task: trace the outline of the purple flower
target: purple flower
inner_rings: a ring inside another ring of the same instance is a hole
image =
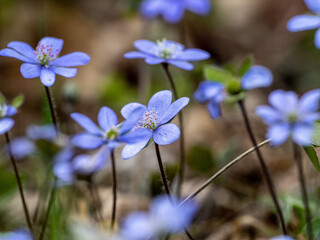
[[[317,29],[315,36],[314,42],[317,48],[320,49],[320,4],[319,0],[305,0],[305,3],[310,10],[314,13],[314,15],[306,14],[298,15],[290,19],[287,25],[288,30],[292,32],[296,32],[300,31],[313,29]]]
[[[35,143],[27,138],[23,137],[19,137],[12,140],[10,144],[11,151],[16,160],[18,160],[26,157],[32,154],[36,151],[36,147]],[[8,146],[7,145],[6,150],[8,150]]]
[[[133,133],[129,131],[135,126],[143,112],[145,108],[138,108],[133,111],[125,122],[117,125],[118,121],[116,113],[111,109],[105,106],[100,109],[98,116],[99,127],[90,119],[86,116],[82,114],[78,113],[72,113],[71,116],[81,127],[85,129],[85,132],[77,135],[73,137],[72,142],[75,146],[86,149],[94,149],[98,148],[103,145],[107,145],[111,149],[118,147],[122,143],[135,143],[149,134],[147,131],[143,130]]]
[[[184,45],[173,41],[165,40],[165,39],[161,41],[154,42],[147,40],[138,40],[134,42],[134,46],[140,51],[136,51],[125,53],[124,57],[129,59],[140,58],[144,58],[146,63],[153,65],[157,64],[164,63],[170,64],[185,70],[193,70],[193,65],[187,61],[196,61],[208,59],[211,55],[207,52],[199,49],[185,49]]]
[[[295,239],[289,236],[279,236],[277,237],[272,238],[269,240],[293,240]]]
[[[5,235],[0,234],[0,239],[3,240],[31,240],[33,239],[31,235],[28,231],[24,230],[17,230],[9,233],[3,234]]]
[[[4,103],[0,103],[0,133],[1,135],[6,133],[7,132],[12,128],[14,124],[14,120],[10,118],[9,118],[17,113],[17,109],[14,107],[8,104]]]
[[[144,0],[141,4],[140,9],[143,16],[150,19],[155,17],[161,14],[165,20],[170,23],[176,23],[182,19],[185,9],[200,15],[205,15],[209,13],[210,9],[210,0]]]
[[[53,85],[55,81],[55,74],[57,74],[69,78],[71,78],[75,76],[77,72],[77,68],[68,68],[87,64],[90,60],[90,57],[86,54],[82,52],[74,52],[61,57],[59,57],[60,52],[63,46],[63,40],[51,37],[45,37],[40,40],[35,50],[28,44],[23,42],[15,41],[11,42],[6,46],[9,48],[2,49],[0,52],[0,56],[12,57],[20,60],[24,62],[21,66],[20,71],[24,78],[35,78],[40,76],[40,79],[43,85],[49,87]]]
[[[27,136],[33,140],[54,140],[56,137],[56,132],[53,125],[49,124],[50,125],[44,125],[40,126],[36,125],[32,125],[27,128]]]
[[[192,201],[187,202],[181,206],[178,206],[178,201],[174,199],[172,203],[167,196],[160,196],[155,199],[152,203],[149,212],[138,212],[132,213],[126,217],[123,223],[121,234],[125,239],[139,240],[152,239],[160,239],[168,234],[172,234],[177,233],[182,231],[190,225],[193,218],[197,210],[197,205]]]
[[[132,112],[136,109],[141,107],[144,109],[144,113],[140,120],[137,124],[135,128],[132,132],[142,129],[144,129],[150,134],[146,134],[143,139],[136,143],[131,144],[127,144],[123,149],[122,154],[122,159],[128,159],[132,157],[142,150],[148,143],[151,138],[159,145],[165,145],[170,144],[177,140],[180,135],[180,131],[178,127],[174,124],[169,122],[177,115],[179,111],[189,103],[189,98],[185,97],[181,98],[177,100],[172,103],[172,92],[168,90],[158,92],[153,95],[148,104],[148,106],[145,106],[139,103],[130,103],[126,105],[122,108],[121,113],[125,119],[129,119]]]
[[[261,117],[268,126],[267,138],[269,138],[272,145],[276,146],[281,144],[286,141],[287,138],[291,136],[294,142],[300,145],[305,146],[310,145],[311,143],[314,127],[314,122],[320,118],[320,114],[317,110],[320,97],[320,89],[316,89],[308,92],[303,95],[299,101],[297,94],[291,91],[275,90],[269,96],[269,102],[272,106],[259,106],[256,110],[256,114]]]
[[[256,88],[265,87],[267,87],[271,85],[273,81],[273,76],[270,70],[267,68],[263,66],[259,65],[254,65],[242,76],[241,81],[241,86],[244,90],[248,90]]]

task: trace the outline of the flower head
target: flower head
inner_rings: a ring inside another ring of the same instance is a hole
[[[48,87],[52,86],[55,81],[55,74],[57,74],[69,78],[71,78],[75,76],[77,72],[77,68],[68,68],[87,64],[90,60],[90,57],[86,54],[82,52],[74,52],[61,57],[59,55],[63,45],[63,40],[51,37],[45,37],[40,40],[35,50],[28,44],[23,42],[15,41],[11,42],[6,46],[9,48],[2,49],[0,52],[0,56],[12,57],[20,60],[24,62],[21,66],[20,71],[24,78],[33,78],[40,77],[42,84]]]
[[[131,113],[136,110],[134,109],[141,108],[144,110],[144,114],[140,118],[132,132],[143,129],[149,133],[145,135],[143,139],[138,142],[131,144],[127,144],[124,148],[122,152],[122,159],[128,159],[132,157],[142,150],[148,143],[151,138],[159,145],[165,145],[170,144],[178,139],[180,135],[180,131],[178,127],[174,124],[169,122],[177,115],[179,111],[189,103],[189,98],[185,97],[181,98],[177,100],[172,103],[172,92],[168,90],[157,92],[157,93],[153,95],[148,104],[148,106],[145,106],[139,103],[130,103],[126,105],[122,108],[121,113],[125,119],[130,119]]]
[[[320,113],[318,112],[318,108],[320,96],[320,89],[316,89],[308,92],[302,96],[299,101],[297,94],[291,91],[275,90],[269,96],[269,102],[272,106],[259,106],[256,110],[256,114],[261,117],[268,126],[267,138],[269,138],[272,145],[276,146],[281,144],[286,141],[287,138],[291,136],[294,142],[300,145],[305,146],[310,145],[311,143],[314,126],[314,122],[320,118]]]
[[[3,240],[31,240],[33,239],[30,233],[31,232],[29,232],[25,230],[17,230],[12,232],[4,234],[0,234],[0,239]]]
[[[292,32],[296,32],[300,31],[313,29],[317,29],[315,36],[314,42],[316,47],[320,50],[320,2],[317,0],[305,0],[305,3],[310,10],[314,13],[313,15],[307,14],[298,15],[290,19],[287,25],[288,30]]]
[[[16,160],[18,160],[26,157],[32,154],[36,151],[36,146],[34,142],[29,139],[25,137],[17,137],[19,138],[14,138],[10,143],[10,148],[13,155]],[[6,151],[8,152],[9,148],[8,144],[6,147]]]
[[[209,13],[210,9],[210,0],[144,0],[141,4],[140,9],[143,16],[147,18],[154,18],[159,15],[162,15],[165,20],[170,23],[176,23],[182,19],[185,9],[200,15],[205,15]]]
[[[135,126],[143,112],[144,108],[138,108],[131,112],[131,114],[127,120],[120,124],[119,125],[116,113],[111,109],[107,107],[102,107],[99,112],[98,119],[99,127],[90,119],[86,116],[82,114],[78,113],[72,113],[71,116],[81,127],[85,129],[85,132],[77,135],[73,137],[72,142],[75,146],[86,149],[94,149],[98,148],[103,145],[107,145],[111,149],[118,147],[122,143],[134,143],[138,141],[145,136],[149,132],[143,130],[133,133],[129,131]]]
[[[144,58],[146,63],[153,65],[156,64],[165,63],[173,65],[186,70],[193,70],[193,65],[187,61],[196,61],[208,59],[211,55],[205,51],[198,49],[185,49],[184,45],[176,42],[163,39],[165,40],[157,41],[156,43],[148,40],[138,40],[134,42],[134,46],[140,51],[136,51],[130,52],[125,54],[124,57],[129,59],[138,58]]]
[[[0,134],[3,134],[7,132],[12,128],[14,124],[14,120],[10,118],[12,116],[16,114],[17,113],[17,109],[14,107],[4,102],[3,102],[1,103],[0,104]]]
[[[167,196],[161,196],[154,199],[151,205],[149,212],[139,212],[131,213],[124,221],[122,229],[121,234],[125,239],[139,240],[150,239],[158,239],[169,234],[177,233],[182,231],[190,225],[193,218],[197,210],[196,203],[191,201],[179,206],[177,200],[170,201]]]

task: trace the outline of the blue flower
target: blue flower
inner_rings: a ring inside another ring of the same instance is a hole
[[[151,138],[159,145],[165,145],[170,144],[177,140],[180,135],[180,131],[178,127],[174,124],[169,122],[177,115],[180,110],[186,106],[189,102],[189,98],[185,97],[181,98],[177,100],[172,103],[172,92],[168,90],[165,90],[158,92],[152,96],[147,107],[139,103],[130,103],[126,105],[122,108],[121,113],[125,119],[130,119],[130,114],[138,108],[144,108],[144,114],[140,119],[132,133],[138,130],[144,129],[150,134],[146,134],[143,139],[136,143],[131,144],[127,144],[123,149],[122,154],[122,159],[128,159],[132,157],[142,150],[148,143]]]
[[[48,87],[52,86],[55,81],[55,74],[57,74],[69,78],[71,78],[75,76],[77,72],[77,68],[68,68],[87,64],[90,60],[90,57],[86,54],[82,52],[74,52],[61,57],[59,57],[60,52],[63,46],[63,40],[51,37],[45,37],[40,40],[35,50],[28,44],[23,42],[15,41],[11,42],[6,46],[9,48],[2,49],[0,52],[0,56],[12,57],[20,60],[24,62],[21,66],[20,71],[24,78],[33,78],[40,77],[42,84]]]
[[[56,137],[56,133],[55,129],[53,125],[49,124],[50,125],[44,125],[40,126],[36,125],[32,125],[27,128],[27,136],[33,140],[54,140]]]
[[[127,216],[123,223],[121,234],[125,239],[139,240],[152,239],[159,239],[169,234],[177,233],[182,231],[190,225],[194,216],[197,211],[197,205],[192,201],[187,202],[179,207],[178,202],[175,198],[172,202],[169,200],[167,196],[160,196],[155,199],[152,203],[149,212],[134,212]]]
[[[10,118],[9,118],[17,113],[17,109],[14,107],[8,104],[4,103],[0,103],[0,133],[1,135],[6,133],[7,132],[12,128],[14,124],[14,120]]]
[[[300,31],[314,29],[318,28],[317,29],[315,36],[314,42],[317,48],[320,49],[320,2],[317,0],[305,0],[305,3],[310,10],[314,13],[314,15],[306,14],[298,15],[290,19],[287,25],[288,30],[292,32],[296,32]]]
[[[71,116],[81,127],[85,129],[85,132],[77,135],[73,137],[72,142],[75,146],[86,149],[94,149],[98,148],[103,145],[107,145],[111,149],[118,147],[122,143],[134,143],[144,138],[144,136],[149,134],[147,131],[143,130],[133,133],[129,131],[135,126],[138,121],[144,110],[143,108],[138,108],[131,112],[131,114],[125,122],[117,125],[118,121],[116,113],[111,109],[105,106],[100,109],[98,115],[98,119],[99,127],[85,115],[78,113],[72,113]]]
[[[241,86],[244,90],[248,90],[256,88],[265,87],[267,87],[271,85],[273,81],[273,76],[270,70],[267,68],[263,66],[259,65],[254,65],[242,76],[241,81]]]
[[[14,138],[10,143],[10,148],[12,153],[16,160],[18,160],[26,157],[32,154],[36,151],[36,146],[34,142],[29,139],[25,137]],[[8,150],[8,145],[6,148],[7,152]]]
[[[142,15],[149,19],[154,18],[159,15],[162,15],[165,20],[170,23],[176,23],[182,19],[185,9],[200,15],[205,15],[209,13],[211,5],[209,0],[144,0],[141,4],[140,8]]]
[[[211,55],[207,52],[199,49],[185,49],[184,45],[173,41],[165,40],[165,39],[161,41],[154,42],[147,40],[138,40],[134,42],[134,46],[140,51],[136,51],[125,53],[124,57],[129,59],[140,58],[144,58],[146,63],[153,65],[163,63],[167,63],[186,70],[193,70],[193,65],[187,61],[196,61],[208,59]]]
[[[295,239],[289,236],[279,236],[277,237],[272,238],[269,240],[293,240]]]
[[[33,239],[31,235],[28,231],[24,230],[17,230],[12,232],[4,234],[0,234],[0,239],[3,240],[33,240]]]
[[[318,104],[320,97],[320,89],[315,89],[304,94],[299,101],[297,94],[291,91],[275,90],[269,96],[269,102],[272,106],[259,106],[256,110],[256,114],[261,117],[268,126],[267,138],[269,138],[272,145],[276,146],[281,144],[287,140],[291,136],[294,142],[300,145],[305,146],[310,145],[314,128],[314,122],[320,118],[320,114],[318,111]]]

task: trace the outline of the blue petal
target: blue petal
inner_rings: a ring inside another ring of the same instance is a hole
[[[184,12],[184,8],[181,2],[177,1],[171,1],[170,6],[167,6],[162,12],[162,14],[165,20],[170,23],[177,23],[182,19]]]
[[[15,115],[17,112],[17,108],[14,107],[10,105],[7,106],[6,116],[10,116],[8,117]]]
[[[53,171],[54,175],[58,178],[60,182],[59,185],[68,185],[73,183],[75,179],[73,172],[73,168],[72,167],[71,162],[63,161],[59,161],[54,164]]]
[[[258,116],[261,117],[264,122],[264,123],[269,124],[274,123],[281,120],[281,114],[269,106],[258,106],[255,111]]]
[[[10,146],[13,156],[14,154],[15,159],[21,159],[26,157],[34,153],[36,149],[36,147],[33,141],[32,141],[27,138],[23,137],[18,137],[20,138],[16,138],[11,141]]]
[[[142,2],[140,6],[140,10],[143,16],[147,18],[153,18],[157,16],[163,9],[163,7],[166,7],[166,5],[164,1],[162,0],[146,0]]]
[[[199,85],[198,89],[196,91],[193,96],[195,100],[199,102],[200,103],[205,103],[211,100],[213,100],[216,102],[222,102],[225,97],[225,95],[223,91],[224,90],[224,86],[221,83],[209,81],[202,81]]]
[[[287,25],[288,30],[292,32],[314,29],[320,27],[320,16],[306,15],[298,15],[290,19]]]
[[[285,235],[281,236],[280,236],[269,239],[271,240],[295,240],[293,238],[289,236],[283,236]]]
[[[1,239],[2,240],[31,240],[33,239],[31,234],[28,231],[21,229],[14,231],[7,234],[2,235],[2,234],[0,235]]]
[[[221,115],[221,110],[220,103],[215,101],[210,101],[207,106],[207,108],[211,117],[214,119],[216,119],[220,117]]]
[[[122,153],[121,155],[124,160],[131,158],[141,151],[148,143],[151,137],[147,136],[145,136],[145,138],[138,142],[133,144],[126,144],[122,151]]]
[[[144,53],[139,52],[135,51],[131,51],[133,52],[129,52],[125,54],[124,53],[124,57],[128,59],[143,58],[145,58],[149,56]]]
[[[90,60],[90,56],[85,53],[81,52],[75,52],[68,54],[58,58],[52,62],[51,63],[50,65],[64,67],[70,67],[79,66],[87,64]]]
[[[159,118],[159,125],[160,125],[164,124],[168,122],[175,117],[178,113],[183,108],[189,103],[190,99],[186,97],[184,97],[177,100],[171,104]]]
[[[67,147],[65,148],[56,154],[53,159],[53,162],[70,162],[72,159],[74,155],[74,149],[71,147]]]
[[[103,144],[103,140],[99,137],[91,134],[86,133],[82,133],[77,135],[72,138],[72,144],[75,146],[85,149],[96,149],[102,145]]]
[[[184,51],[183,52],[182,54],[178,56],[178,59],[184,61],[193,61],[204,60],[210,58],[210,54],[207,52],[203,50],[197,49],[188,49]]]
[[[154,94],[149,101],[148,106],[148,110],[150,111],[154,108],[157,113],[158,111],[158,116],[161,117],[169,107],[172,101],[172,92],[168,90],[162,90],[164,91],[160,91]]]
[[[151,41],[147,40],[138,40],[134,42],[134,46],[140,51],[144,53],[148,53],[147,54],[155,56],[154,52],[157,47],[157,44]]]
[[[302,146],[306,146],[311,145],[312,138],[313,134],[313,126],[310,124],[296,124],[293,129],[292,136],[294,142]]]
[[[75,77],[77,73],[77,69],[75,68],[71,68],[57,67],[53,67],[54,72],[59,75],[69,78],[71,78]]]
[[[155,57],[146,57],[145,60],[146,63],[152,65],[160,64],[161,63],[165,62],[165,60],[161,58]]]
[[[161,145],[165,145],[170,144],[174,142],[179,139],[180,135],[180,131],[178,127],[174,124],[173,123],[170,123],[160,126],[154,130],[153,139],[157,144]]]
[[[317,0],[305,0],[306,5],[307,5],[310,10],[316,13],[320,13],[320,2]]]
[[[135,103],[130,103],[126,105],[121,109],[121,113],[124,118],[127,119],[128,119],[132,112],[136,109],[140,107],[143,107],[145,110],[146,112],[146,106],[143,105],[139,103],[133,102]]]
[[[275,90],[269,96],[269,98],[268,98],[271,105],[278,110],[283,113],[290,113],[296,110],[296,109],[298,105],[298,98],[297,94],[291,91]]]
[[[25,56],[30,59],[36,62],[37,62],[36,57],[36,55],[33,48],[28,44],[23,42],[17,41],[12,41],[14,42],[10,42],[7,46],[13,49],[22,55]]]
[[[128,118],[122,125],[119,133],[120,135],[129,131],[137,124],[139,120],[143,115],[146,109],[146,107],[142,105],[142,106],[135,108],[134,111],[132,111]]]
[[[35,78],[40,76],[41,72],[41,67],[42,66],[33,64],[27,63],[21,64],[20,71],[23,77],[28,79],[29,78]]]
[[[312,111],[317,111],[319,106],[320,93],[320,89],[314,89],[304,94],[301,98],[299,104],[299,112],[302,113]]]
[[[88,132],[95,135],[102,135],[101,131],[97,126],[91,119],[84,115],[79,113],[72,113],[70,116],[83,128]]]
[[[7,132],[12,128],[14,124],[14,120],[9,118],[2,118],[4,119],[0,119],[0,135],[1,135]]]
[[[0,51],[0,56],[10,57],[15,58],[28,63],[36,63],[38,62],[25,56],[20,54],[14,50],[6,48]]]
[[[32,125],[27,128],[27,136],[32,139],[36,140],[40,139],[51,140],[55,138],[56,136],[56,134],[54,126],[50,124],[51,125],[36,126],[38,125]]]
[[[56,54],[59,54],[61,52],[63,45],[63,41],[62,39],[58,39],[53,37],[45,37],[40,40],[39,45],[44,45],[46,47],[52,47],[52,52]]]
[[[106,131],[108,130],[117,124],[118,121],[116,113],[110,108],[105,106],[101,108],[98,114],[98,120],[99,126],[104,130],[102,131]]]
[[[288,124],[284,123],[280,123],[278,124],[274,124],[270,126],[269,127],[267,134],[267,138],[270,138],[270,144],[274,146],[276,146],[280,145],[285,142],[288,138],[290,134],[290,128]]]
[[[136,129],[124,135],[118,137],[117,140],[124,143],[133,144],[142,141],[147,138],[150,139],[153,133],[151,130],[147,129]]]
[[[167,62],[170,64],[182,69],[190,71],[190,70],[194,70],[192,69],[194,68],[192,64],[188,62],[175,60],[168,60]]]
[[[209,13],[211,5],[209,0],[185,0],[186,9],[187,9],[197,14],[201,15],[205,15]]]
[[[43,85],[48,86],[46,87],[50,87],[54,84],[55,80],[55,74],[53,70],[54,69],[47,68],[45,67],[41,67],[40,79]]]
[[[314,42],[316,47],[319,49],[320,49],[320,29],[318,29],[315,34]]]
[[[154,239],[154,235],[156,234],[155,230],[156,226],[154,226],[154,224],[153,220],[149,215],[148,213],[144,212],[135,212],[130,214],[124,220],[121,232],[121,236],[123,236],[125,240],[126,239],[135,240]]]
[[[267,68],[263,66],[255,65],[250,68],[245,74],[242,78],[241,84],[243,89],[247,90],[255,88],[264,87],[270,86],[272,84],[273,78],[271,71]]]

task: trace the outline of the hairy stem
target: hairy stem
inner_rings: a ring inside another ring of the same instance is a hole
[[[53,125],[56,132],[57,137],[59,135],[59,131],[58,124],[54,108],[53,99],[51,95],[49,87],[45,86],[44,85],[45,89],[47,98],[49,104],[50,112],[52,120]]]
[[[282,231],[284,235],[287,235],[287,232],[282,212],[277,197],[275,188],[273,182],[272,182],[270,174],[264,159],[261,152],[259,148],[256,148],[256,153],[262,169],[263,173],[264,176],[267,183],[268,188],[273,201],[279,218]],[[257,142],[250,124],[246,109],[243,101],[241,100],[237,102],[239,106],[244,120],[245,125],[251,141],[254,146],[257,146]]]
[[[112,210],[111,225],[111,229],[115,228],[114,227],[116,216],[116,212],[117,194],[117,181],[116,170],[116,166],[114,154],[114,152],[112,149],[111,154],[111,158],[112,170],[113,188],[113,197]]]

